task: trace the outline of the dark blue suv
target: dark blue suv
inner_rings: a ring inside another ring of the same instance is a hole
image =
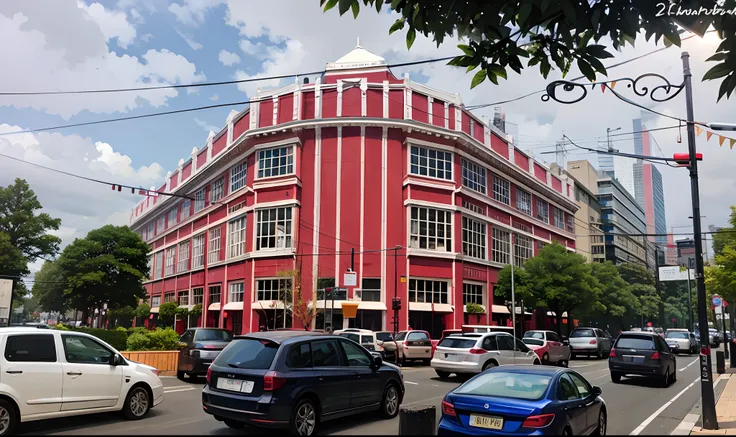
[[[402,373],[397,366],[383,362],[380,356],[373,355],[354,341],[339,336],[300,331],[271,331],[254,333],[235,338],[219,355],[207,371],[207,382],[202,393],[203,410],[233,428],[241,428],[246,424],[255,426],[287,429],[294,435],[311,436],[321,422],[376,409],[385,419],[397,416],[405,391]]]

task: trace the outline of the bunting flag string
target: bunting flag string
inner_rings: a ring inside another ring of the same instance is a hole
[[[713,132],[709,131],[707,132],[706,133],[706,142],[709,141],[713,134]]]
[[[696,136],[699,136],[703,131],[703,129],[699,126],[695,126],[696,134]]]
[[[724,143],[724,142],[726,139],[727,138],[719,135],[718,138],[719,138],[718,142],[719,140],[719,146],[722,147]]]

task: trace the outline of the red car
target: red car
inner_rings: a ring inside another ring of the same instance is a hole
[[[567,367],[570,359],[571,351],[569,344],[564,344],[556,333],[552,331],[535,330],[525,332],[522,342],[535,352],[543,364],[555,364]]]

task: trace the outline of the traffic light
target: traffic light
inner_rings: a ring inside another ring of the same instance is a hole
[[[690,163],[690,157],[689,153],[675,153],[673,156],[675,162],[681,167],[689,167]],[[696,161],[702,161],[703,157],[702,153],[696,153]]]
[[[396,311],[401,309],[401,299],[397,297],[394,297],[392,300],[392,309]]]

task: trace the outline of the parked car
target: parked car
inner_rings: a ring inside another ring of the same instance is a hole
[[[685,353],[692,354],[698,352],[698,343],[693,333],[692,333],[685,329],[668,329],[665,335],[665,340],[674,353]]]
[[[94,413],[121,411],[127,419],[135,420],[144,418],[151,408],[161,403],[163,399],[163,386],[156,368],[127,360],[116,350],[108,344],[93,336],[78,332],[43,329],[32,327],[11,327],[0,330],[0,347],[4,352],[0,358],[2,373],[0,384],[0,435],[11,435],[19,423]]]
[[[581,375],[573,370],[538,366],[502,366],[491,369],[476,376],[448,393],[442,402],[442,414],[437,433],[439,436],[452,435],[582,435],[588,434],[605,435],[607,428],[607,411],[600,387],[593,386]]]
[[[433,354],[430,336],[427,331],[419,330],[413,330],[409,331],[400,331],[397,335],[395,339],[397,347],[399,361],[403,366],[409,361],[415,361],[420,360],[426,365],[430,364]]]
[[[372,354],[357,343],[341,336],[301,331],[271,331],[253,333],[235,338],[214,361],[207,374],[207,382],[202,392],[203,411],[232,428],[242,428],[247,424],[255,426],[286,429],[293,435],[312,436],[322,422],[368,411],[378,410],[385,419],[397,416],[405,392],[403,375],[397,366],[384,362],[378,354]]]
[[[665,387],[672,383],[676,382],[677,372],[676,355],[671,352],[665,340],[656,333],[638,332],[624,332],[618,338],[609,358],[609,368],[612,381],[617,384],[623,376],[632,375],[638,375],[656,379]]]
[[[713,347],[719,347],[721,342],[722,342],[722,333],[720,333],[717,329],[713,328],[709,328],[709,336],[710,346]]]
[[[569,343],[571,350],[571,358],[574,359],[580,355],[595,356],[599,359],[608,355],[612,347],[613,340],[610,335],[606,333],[602,330],[597,328],[580,327],[574,329],[570,334],[569,339]]]
[[[433,339],[431,340],[432,344],[432,358],[434,358],[434,355],[436,351],[437,345],[445,338],[451,335],[458,334],[462,334],[462,329],[446,329],[442,331],[442,333],[441,337],[439,340]]]
[[[398,358],[397,346],[391,333],[387,331],[375,331],[353,328],[349,328],[344,330],[335,331],[334,334],[348,338],[360,344],[368,350],[378,352],[385,361],[397,362]]]
[[[441,379],[446,379],[453,373],[459,376],[467,376],[480,373],[490,368],[504,365],[527,364],[534,364],[539,365],[541,362],[538,356],[521,341],[506,333],[495,332],[495,333],[471,333],[459,335],[452,335],[444,339],[438,346],[434,357],[431,362],[431,366]]]
[[[218,328],[194,328],[186,330],[180,338],[180,345],[179,358],[177,370],[177,377],[183,380],[186,375],[192,378],[202,375],[205,375],[210,365],[223,349],[232,341],[233,335],[231,331]]]
[[[571,351],[569,344],[564,344],[557,334],[552,331],[532,330],[525,333],[522,341],[540,357],[542,364],[553,364],[560,365],[564,367],[568,367]]]

